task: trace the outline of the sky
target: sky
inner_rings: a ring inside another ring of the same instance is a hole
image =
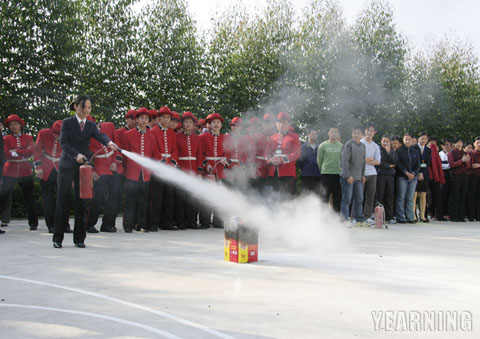
[[[463,41],[471,43],[478,58],[480,58],[480,28],[478,24],[480,12],[480,0],[390,0],[393,9],[397,28],[416,50],[426,50],[437,41],[443,40],[447,36],[455,36]],[[230,6],[241,3],[244,7],[253,12],[264,7],[268,0],[187,0],[189,10],[201,29],[209,29],[212,25],[211,19],[219,15]],[[348,23],[354,23],[356,16],[370,2],[367,0],[337,0],[340,4]],[[310,0],[292,0],[297,14],[301,14],[303,8],[309,5]]]

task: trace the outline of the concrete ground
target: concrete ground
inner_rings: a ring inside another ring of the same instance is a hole
[[[223,231],[214,229],[125,234],[121,231],[114,234],[101,233],[87,236],[85,249],[73,248],[71,234],[66,235],[63,249],[53,249],[50,236],[42,222],[38,231],[29,231],[25,221],[15,221],[6,228],[7,233],[0,236],[0,338],[13,338],[265,338],[480,338],[480,223],[437,223],[410,225],[395,225],[386,230],[355,228],[348,231],[352,250],[315,254],[289,248],[278,242],[270,242],[260,236],[259,263],[236,264],[223,261]],[[472,329],[465,331],[458,328],[428,332],[409,327],[402,331],[391,331],[391,323],[375,328],[372,312],[420,312],[465,311],[472,315]]]

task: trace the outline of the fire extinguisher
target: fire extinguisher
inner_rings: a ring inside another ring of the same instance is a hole
[[[378,204],[375,208],[374,210],[375,220],[375,228],[380,229],[382,229],[384,226],[385,225],[385,228],[388,228],[384,223],[385,219],[384,220],[385,217],[384,208],[382,204]]]
[[[104,150],[101,148],[93,154],[90,160],[84,162],[84,164],[79,167],[79,195],[81,199],[93,199],[93,166],[91,165],[96,155],[100,152]]]

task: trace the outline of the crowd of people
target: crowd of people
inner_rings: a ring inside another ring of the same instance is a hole
[[[305,190],[315,188],[326,203],[331,203],[333,209],[341,214],[342,218],[356,226],[371,226],[374,222],[374,206],[380,205],[384,206],[384,216],[386,224],[427,222],[431,220],[460,222],[480,221],[480,136],[473,143],[465,142],[459,137],[440,140],[423,132],[416,137],[406,132],[403,136],[382,135],[380,146],[373,139],[377,132],[373,123],[362,127],[353,127],[351,139],[342,144],[337,127],[330,127],[329,139],[318,145],[318,135],[316,131],[309,131],[308,140],[303,146],[299,161]]]
[[[40,130],[34,143],[33,136],[21,132],[25,122],[17,115],[9,115],[3,125],[11,132],[3,137],[4,161],[0,197],[0,211],[8,210],[9,200],[17,182],[23,192],[30,230],[37,230],[38,222],[34,196],[34,175],[40,180],[46,227],[53,236],[54,247],[61,249],[64,233],[73,233],[75,246],[84,248],[85,233],[116,232],[115,220],[123,202],[123,229],[127,234],[134,231],[153,232],[164,230],[223,228],[223,221],[211,206],[207,206],[187,192],[158,177],[152,176],[148,170],[122,154],[121,149],[139,154],[205,180],[219,181],[235,190],[235,177],[241,172],[247,174],[248,187],[262,194],[274,193],[288,199],[296,194],[298,167],[302,190],[317,194],[351,226],[369,226],[374,223],[374,208],[379,204],[384,205],[386,223],[403,223],[428,222],[432,218],[441,221],[480,221],[480,137],[472,145],[459,138],[439,140],[422,132],[417,138],[405,132],[403,137],[383,135],[379,146],[374,140],[377,132],[373,124],[353,128],[351,138],[343,144],[337,126],[329,128],[328,140],[318,144],[318,131],[310,130],[308,140],[303,145],[291,124],[291,117],[285,112],[248,118],[236,117],[229,122],[229,133],[223,134],[225,120],[219,113],[213,113],[200,120],[191,112],[177,113],[165,106],[156,111],[142,107],[125,113],[125,125],[117,129],[112,122],[98,122],[91,114],[91,98],[81,95],[71,105],[74,116],[54,122],[51,128]],[[79,195],[79,166],[90,160],[94,168],[94,194],[88,205]],[[75,199],[74,231],[70,229],[68,201],[73,188]]]

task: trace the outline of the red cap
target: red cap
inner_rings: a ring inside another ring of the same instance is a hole
[[[206,119],[203,119],[203,118],[199,120],[198,125],[201,127],[205,127],[206,123]]]
[[[182,122],[178,121],[176,126],[175,129],[176,130],[177,130],[183,127]]]
[[[209,123],[214,119],[220,119],[223,123],[224,121],[224,120],[219,113],[211,113],[213,114],[209,114],[206,119],[206,122]]]
[[[181,119],[179,113],[178,113],[174,111],[172,111],[172,114],[171,119],[174,120],[180,121]]]
[[[151,117],[155,117],[157,115],[157,111],[155,110],[149,110],[149,113]]]
[[[96,120],[93,116],[89,115],[85,118],[90,121],[96,122]]]
[[[158,116],[162,116],[162,115],[166,114],[170,116],[172,116],[173,113],[172,112],[167,106],[165,106],[161,107],[158,111]]]
[[[277,120],[286,120],[291,121],[291,119],[289,114],[284,112],[280,112],[277,116]]]
[[[238,125],[242,123],[242,119],[239,117],[234,117],[230,123],[230,126],[234,125]]]
[[[51,130],[52,128],[53,133],[59,135],[61,130],[62,122],[62,120],[58,120],[54,122],[54,125],[53,123]]]
[[[25,123],[23,119],[21,119],[18,115],[14,114],[11,115],[10,114],[4,122],[4,126],[7,127],[8,127],[8,124],[13,121],[19,122],[21,125],[21,127],[24,127]]]
[[[196,121],[196,119],[192,112],[186,111],[188,112],[184,112],[182,115],[181,119],[184,120],[184,119],[189,118],[194,119],[192,120]]]
[[[268,114],[264,114],[263,119],[263,121],[272,121],[273,119],[272,115],[267,113]]]
[[[131,109],[133,110],[128,110],[126,114],[125,115],[126,120],[128,118],[134,118],[136,113],[136,110]]]
[[[152,115],[151,116],[150,112],[147,108],[143,107],[139,108],[136,112],[134,116],[136,118],[141,115],[144,114],[148,115],[151,119]]]
[[[252,124],[256,124],[260,123],[260,121],[258,117],[253,117],[248,121]]]

